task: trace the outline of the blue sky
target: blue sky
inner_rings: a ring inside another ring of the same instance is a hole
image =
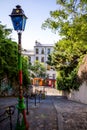
[[[56,5],[56,0],[0,0],[0,9],[1,11],[0,16],[0,20],[2,23],[2,24],[7,26],[7,28],[11,28],[13,29],[12,23],[10,18],[9,15],[11,14],[13,7],[14,9],[16,5],[21,5],[22,9],[24,10],[25,14],[28,18],[26,24],[25,30],[22,34],[22,47],[25,49],[33,49],[33,47],[35,44],[35,40],[36,40],[42,43],[43,44],[54,44],[57,40],[58,42],[59,37],[58,34],[55,34],[50,31],[52,30],[46,29],[47,30],[42,30],[41,27],[42,23],[49,17],[50,17],[49,12],[50,14],[50,11],[56,10],[58,7],[58,5]],[[12,36],[11,36],[16,42],[18,41],[17,32],[13,30]]]

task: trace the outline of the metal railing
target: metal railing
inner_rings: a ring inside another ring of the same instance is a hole
[[[3,109],[5,109],[3,113],[1,114],[0,115],[0,123],[4,122],[6,119],[9,119],[10,123],[9,126],[10,124],[10,130],[12,130],[12,115],[14,114],[15,110],[15,106],[13,105],[9,106],[8,106]]]

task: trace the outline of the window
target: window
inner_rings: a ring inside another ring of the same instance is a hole
[[[36,60],[38,60],[38,57],[36,57]]]
[[[41,54],[44,54],[44,48],[42,48]]]
[[[44,57],[42,57],[41,60],[41,62],[44,62]]]
[[[48,52],[46,53],[50,54],[50,48],[48,48]]]
[[[55,74],[53,74],[53,79],[55,79]]]
[[[49,74],[47,74],[47,78],[49,78]]]
[[[36,50],[36,54],[39,54],[39,51],[37,47]]]

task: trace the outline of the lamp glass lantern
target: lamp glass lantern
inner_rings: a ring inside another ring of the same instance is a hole
[[[17,4],[16,9],[13,9],[11,15],[10,15],[14,29],[14,30],[19,31],[24,31],[27,17],[25,15],[23,10],[22,10],[20,5],[18,5]]]

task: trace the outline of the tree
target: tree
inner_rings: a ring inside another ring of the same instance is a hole
[[[49,28],[56,31],[61,36],[61,40],[56,43],[54,47],[54,51],[55,50],[51,56],[52,58],[53,66],[54,66],[56,70],[61,72],[62,80],[58,76],[58,81],[61,81],[62,84],[64,80],[65,81],[67,82],[64,82],[64,85],[61,85],[59,88],[63,90],[64,88],[63,86],[65,85],[66,86],[65,89],[69,91],[69,90],[73,88],[71,87],[73,85],[71,81],[72,79],[73,82],[73,78],[72,73],[74,73],[74,77],[78,76],[77,75],[77,72],[78,68],[79,60],[82,56],[86,54],[87,47],[86,43],[87,39],[87,2],[84,0],[65,0],[57,0],[58,8],[58,10],[52,11],[50,11],[50,14],[51,18],[49,18],[44,22],[42,26],[44,29],[48,27]],[[71,85],[69,83],[69,79],[71,83]],[[74,89],[77,89],[77,87],[74,87]],[[71,76],[71,80],[70,80],[70,74]],[[60,83],[56,84],[59,85],[59,84]]]
[[[31,85],[30,79],[30,75],[28,69],[29,64],[28,59],[28,57],[23,56],[22,59],[23,68],[22,66],[23,74],[23,84],[26,88],[30,83]]]
[[[10,40],[12,39],[9,38],[10,32],[11,34],[11,29],[7,29],[6,26],[0,24],[0,80],[3,79],[4,76],[7,75],[9,79],[12,79],[12,77],[17,76],[17,67],[16,69],[17,63],[17,43]]]
[[[7,29],[5,25],[0,24],[0,41],[1,43],[4,39],[5,40],[9,39],[9,35],[11,34],[12,30],[11,29]]]
[[[48,59],[46,63],[51,66],[53,65],[52,62],[52,57],[50,53],[48,56]]]
[[[8,40],[1,43],[0,44],[0,84],[6,77],[7,82],[7,86],[8,86],[7,90],[8,90],[13,87],[14,82],[15,84],[18,83],[18,66],[17,68],[18,64],[18,58],[17,53],[18,55],[17,47],[17,43],[13,42],[12,41],[8,39]],[[1,85],[2,87],[2,84]]]
[[[17,43],[11,40],[11,38],[9,38],[11,31],[11,29],[7,29],[6,26],[0,24],[0,84],[2,80],[6,77],[8,81],[9,85],[9,86],[13,87],[14,85],[16,89],[16,85],[18,85],[18,80],[19,82],[18,76],[19,78],[18,73],[18,47]],[[29,84],[30,82],[28,68],[28,62],[26,61],[29,60],[24,57],[23,58],[23,64],[22,62],[23,66],[23,85],[25,86]]]
[[[40,63],[39,61],[35,61],[34,64],[34,66],[33,64],[31,70],[35,72],[33,73],[35,73],[37,77],[45,78],[46,76],[46,66],[45,68],[44,64]]]

